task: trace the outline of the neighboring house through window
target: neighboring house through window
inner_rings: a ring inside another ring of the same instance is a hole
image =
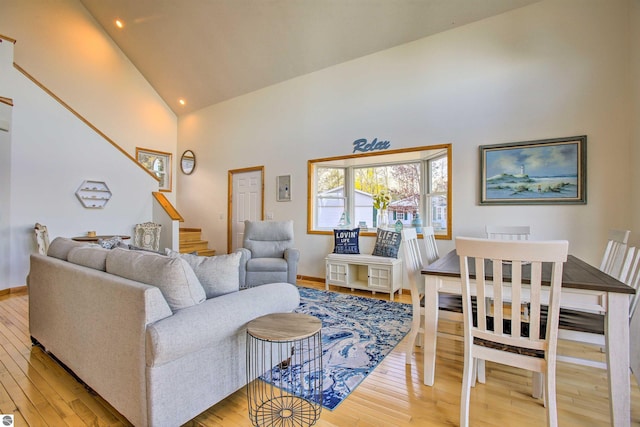
[[[364,223],[369,231],[374,232],[379,211],[374,205],[374,197],[382,191],[390,195],[390,200],[386,209],[389,224],[393,224],[399,219],[405,227],[415,226],[419,214],[421,225],[432,225],[439,238],[451,238],[451,208],[449,204],[451,191],[449,179],[451,160],[451,145],[443,145],[422,147],[314,160],[309,160],[309,205],[308,232],[313,233],[329,233],[335,228],[345,226],[355,227]]]

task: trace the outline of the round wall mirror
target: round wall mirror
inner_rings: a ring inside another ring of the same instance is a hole
[[[196,164],[195,153],[191,150],[186,150],[182,155],[180,163],[181,170],[184,174],[189,175],[194,171]]]

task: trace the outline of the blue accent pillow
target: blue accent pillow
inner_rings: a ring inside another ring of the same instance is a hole
[[[377,231],[377,236],[375,246],[372,255],[393,258],[398,258],[398,253],[402,238],[400,232],[385,230],[378,228]]]
[[[359,236],[360,228],[355,228],[353,229],[334,229],[334,241],[335,241],[333,253],[340,254],[359,254]]]

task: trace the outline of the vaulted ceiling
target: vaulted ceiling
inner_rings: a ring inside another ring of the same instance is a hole
[[[176,114],[180,115],[299,76],[530,4],[540,0],[146,0],[80,0]],[[122,29],[116,27],[116,18],[125,23]],[[178,99],[185,99],[186,105],[180,105]]]

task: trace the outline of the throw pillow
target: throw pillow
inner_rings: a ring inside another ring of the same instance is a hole
[[[186,261],[194,271],[205,291],[207,299],[238,291],[239,289],[239,263],[241,255],[239,252],[226,255],[210,256],[200,256],[184,253],[179,256]]]
[[[353,229],[334,229],[334,249],[333,253],[340,254],[359,254],[359,236],[360,228],[355,228]]]
[[[205,293],[193,270],[186,261],[180,258],[174,258],[148,252],[131,251],[120,248],[113,248],[106,257],[106,272],[125,278],[158,287],[162,293],[172,311],[203,303],[206,297]]]
[[[48,256],[57,258],[66,261],[69,253],[72,248],[77,247],[87,246],[87,243],[74,241],[68,238],[60,237],[56,237],[50,244],[47,254]]]
[[[378,229],[375,246],[372,255],[393,258],[398,258],[398,253],[401,242],[401,233],[393,231]]]
[[[96,245],[97,246],[79,246],[71,249],[68,254],[68,262],[102,271],[106,271],[106,258],[109,250]]]
[[[102,247],[106,249],[112,249],[119,246],[119,245],[122,241],[122,239],[120,236],[116,236],[109,239],[98,239],[97,243]]]

